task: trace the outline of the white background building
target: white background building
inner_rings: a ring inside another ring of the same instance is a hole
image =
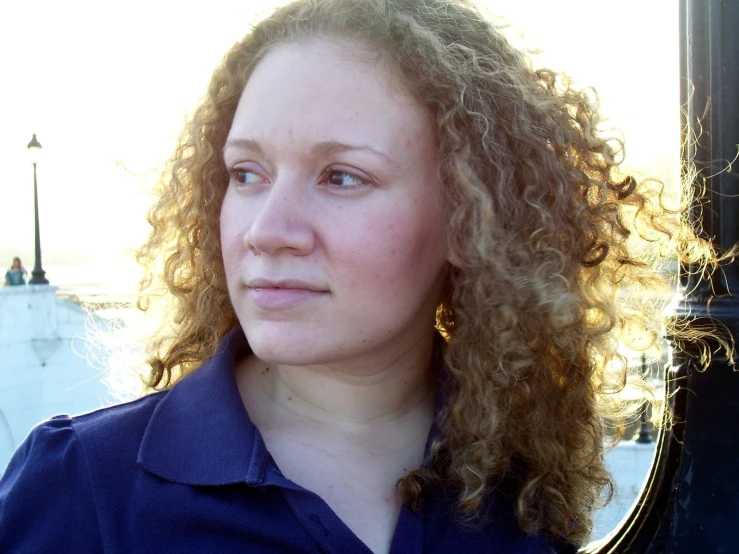
[[[0,288],[0,473],[4,470],[12,454],[36,424],[56,414],[64,413],[75,414],[92,410],[111,403],[106,401],[107,390],[100,380],[102,372],[93,368],[84,356],[87,351],[85,335],[85,320],[89,315],[77,304],[56,297],[56,287],[45,285],[30,285]]]

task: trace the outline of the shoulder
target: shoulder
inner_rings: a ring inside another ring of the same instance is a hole
[[[152,394],[133,401],[97,410],[74,417],[64,416],[69,420],[69,424],[87,451],[91,451],[101,447],[118,454],[127,447],[135,444],[137,448],[154,411],[163,398],[170,392],[165,391]]]
[[[71,419],[65,415],[52,419],[36,427],[13,456],[0,483],[0,552],[43,551],[51,544],[68,544],[73,548],[94,552],[100,550],[97,516],[87,471],[84,453],[71,425]]]
[[[98,477],[101,467],[125,480],[120,472],[133,472],[141,439],[151,414],[162,395],[161,393],[126,404],[103,409],[76,417],[61,415],[53,418],[35,427],[13,456],[0,483],[0,551],[43,551],[51,544],[64,545],[65,551],[96,552],[102,549],[98,517]]]
[[[138,472],[138,459],[139,451],[155,410],[171,391],[167,390],[144,397],[134,401],[98,410],[72,418],[69,423],[85,456],[85,460],[89,468],[96,494],[107,496],[121,494],[126,490],[117,490]]]

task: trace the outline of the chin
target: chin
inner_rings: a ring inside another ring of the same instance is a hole
[[[335,332],[313,326],[302,327],[298,329],[254,329],[244,328],[247,339],[254,355],[262,361],[279,365],[302,366],[330,364],[355,360],[371,353],[372,349],[369,341],[356,342],[353,338],[337,336]],[[325,337],[333,337],[327,341]]]
[[[320,334],[314,330],[276,329],[265,329],[260,326],[256,329],[243,326],[248,341],[254,355],[265,362],[286,365],[307,365],[323,362],[325,357],[321,355],[320,348],[317,339]]]
[[[280,365],[293,366],[297,366],[308,365],[315,362],[315,354],[309,351],[287,346],[283,344],[265,344],[259,343],[251,347],[255,356],[264,362]]]

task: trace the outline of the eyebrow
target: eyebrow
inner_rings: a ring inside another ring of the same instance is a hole
[[[387,154],[368,145],[360,144],[351,144],[333,140],[320,141],[312,147],[311,154],[317,154],[328,155],[350,151],[362,151],[371,153],[380,157],[389,163],[397,167],[399,163]],[[256,140],[244,138],[228,140],[224,147],[224,152],[230,148],[238,148],[253,151],[264,157],[264,152],[260,145]]]

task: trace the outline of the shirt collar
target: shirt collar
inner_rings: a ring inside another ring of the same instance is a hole
[[[144,434],[138,455],[138,463],[150,472],[170,481],[193,485],[223,485],[241,482],[258,485],[263,478],[268,456],[262,440],[247,413],[237,388],[234,371],[234,362],[251,352],[242,328],[238,327],[226,335],[212,358],[165,393],[152,414]]]
[[[150,472],[169,481],[192,485],[215,486],[242,482],[251,485],[263,485],[273,477],[266,474],[271,458],[257,429],[249,417],[238,390],[234,370],[235,362],[252,352],[240,325],[225,336],[213,357],[163,394],[161,400],[154,410],[145,431],[136,461]],[[435,417],[442,407],[448,386],[442,353],[443,338],[437,334],[434,343],[434,369],[437,381]],[[429,463],[431,441],[440,433],[436,416],[427,440],[424,466]]]

